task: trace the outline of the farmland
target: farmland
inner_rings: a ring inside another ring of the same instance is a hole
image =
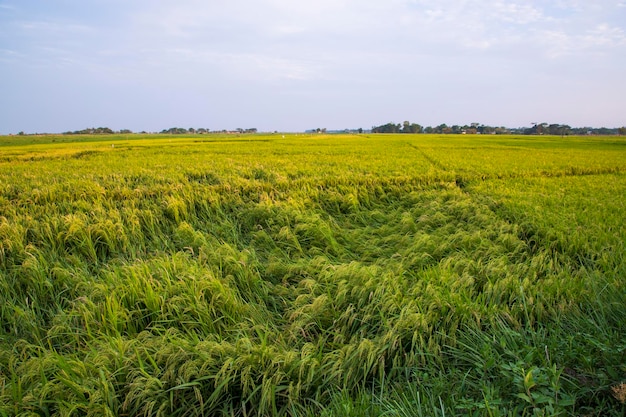
[[[0,415],[346,416],[551,415],[622,416],[626,408],[626,140],[616,137],[376,135],[323,135],[57,136],[0,138]]]

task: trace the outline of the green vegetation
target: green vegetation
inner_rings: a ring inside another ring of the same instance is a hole
[[[404,121],[401,125],[391,122],[378,126],[374,126],[370,129],[372,133],[398,133],[413,134],[417,133],[438,134],[491,134],[538,135],[552,135],[556,136],[583,135],[602,135],[606,136],[613,135],[626,135],[626,127],[615,128],[573,127],[563,124],[533,123],[533,127],[527,127],[509,128],[502,126],[491,126],[478,123],[472,123],[469,125],[453,125],[449,126],[445,123],[435,126],[430,126],[424,127],[416,123],[412,123],[408,121]]]
[[[568,415],[621,416],[626,412],[626,249],[626,141],[613,137],[374,135],[315,135],[131,135],[0,138],[0,416],[94,415],[253,416],[518,416]]]

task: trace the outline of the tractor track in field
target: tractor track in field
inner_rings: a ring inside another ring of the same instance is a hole
[[[429,155],[422,149],[417,146],[407,142],[407,145],[415,150],[423,157],[432,165],[437,168],[445,172],[450,172],[448,168],[440,162]],[[464,191],[468,181],[461,176],[457,175],[455,178],[455,183],[458,188]]]
[[[611,175],[624,173],[624,169],[618,166],[608,167],[600,169],[572,167],[571,168],[555,172],[544,172],[527,173],[523,175],[515,174],[501,176],[499,175],[474,175],[470,174],[465,176],[459,174],[455,175],[455,182],[458,187],[463,190],[472,182],[479,181],[484,181],[494,179],[510,179],[523,177],[532,178],[548,178],[575,177],[595,175]],[[454,172],[436,159],[431,156],[421,148],[411,143],[404,143],[416,151],[434,167],[448,173]]]
[[[422,149],[417,146],[407,142],[407,145],[415,150],[422,156],[431,164],[437,168],[442,170],[443,171],[448,171],[448,168],[422,150]]]

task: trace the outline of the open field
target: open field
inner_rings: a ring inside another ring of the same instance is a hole
[[[624,416],[626,404],[626,139],[615,137],[442,136],[402,135],[105,136],[0,138],[0,415],[346,416],[555,415]]]

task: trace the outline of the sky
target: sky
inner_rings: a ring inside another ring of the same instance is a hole
[[[262,131],[301,131],[318,128],[336,129],[355,128],[407,121],[427,126],[479,123],[495,126],[520,127],[542,122],[568,124],[574,127],[617,127],[626,125],[626,0],[315,0],[0,0],[0,133],[54,133],[97,127],[138,131],[158,131],[172,127],[221,129],[256,128]]]

